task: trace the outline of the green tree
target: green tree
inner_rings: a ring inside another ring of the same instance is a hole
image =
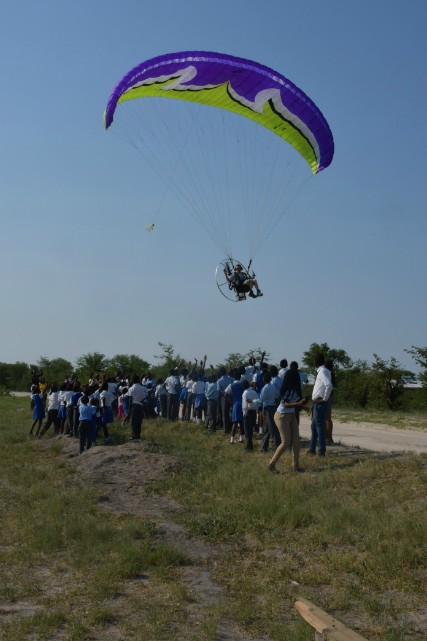
[[[230,353],[226,358],[224,364],[228,371],[229,370],[243,364],[243,361],[244,363],[246,357],[240,353]]]
[[[101,353],[97,352],[94,352],[79,356],[76,360],[75,364],[76,370],[80,378],[88,378],[91,373],[103,373],[108,369],[109,362],[105,355]]]
[[[420,347],[412,346],[411,350],[404,350],[409,354],[410,354],[417,364],[421,367],[423,371],[421,375],[421,379],[427,384],[427,347]]]
[[[258,348],[253,349],[249,350],[245,356],[244,357],[244,363],[252,362],[250,361],[255,358],[256,363],[260,363],[262,357],[264,361],[268,362],[269,358],[270,358],[270,354],[258,347]]]
[[[158,344],[162,351],[162,355],[155,355],[154,358],[158,359],[160,362],[154,369],[156,377],[158,378],[160,377],[164,379],[168,376],[171,369],[178,368],[185,363],[183,358],[179,355],[175,354],[174,347],[170,344],[166,344],[159,341]]]
[[[72,373],[73,369],[71,362],[63,358],[50,359],[46,357],[40,357],[37,363],[38,368],[43,371],[43,377],[46,381],[51,383],[54,382],[61,383],[67,375],[68,376]]]
[[[13,364],[0,363],[0,385],[9,390],[18,391],[29,391],[31,383],[31,366],[23,362],[17,362]]]
[[[347,369],[352,367],[352,360],[346,352],[345,350],[341,349],[332,348],[326,343],[319,344],[317,343],[312,343],[307,351],[304,352],[302,361],[306,369],[313,372],[315,368],[314,363],[315,356],[318,354],[323,354],[326,359],[333,359],[335,369],[338,370],[342,368]]]
[[[264,352],[264,360],[267,361],[270,357],[270,355],[259,347],[254,349],[249,350],[246,354],[237,353],[231,353],[227,356],[225,360],[224,365],[228,370],[249,363],[254,359],[258,365]]]
[[[378,393],[385,401],[388,407],[393,410],[398,409],[401,404],[401,398],[403,394],[403,387],[400,381],[402,370],[401,366],[397,360],[393,356],[387,361],[374,354],[374,360],[372,364],[372,370],[374,374],[372,381],[373,391]]]
[[[109,370],[112,374],[119,372],[129,378],[130,378],[134,375],[141,375],[151,369],[150,364],[146,361],[138,356],[133,354],[129,355],[123,354],[117,354],[110,359],[109,364]]]
[[[335,398],[338,404],[350,407],[366,407],[370,401],[371,395],[371,379],[372,371],[368,362],[364,360],[355,361],[351,369],[341,369],[336,372],[336,394]]]

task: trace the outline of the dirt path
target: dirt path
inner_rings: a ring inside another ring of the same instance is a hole
[[[382,424],[374,424],[365,422],[361,423],[340,423],[334,420],[333,436],[335,442],[345,445],[378,452],[410,451],[417,453],[427,453],[427,431],[403,429],[398,429]],[[300,423],[300,435],[305,438],[311,438],[310,418],[306,415],[302,413]]]
[[[152,481],[165,475],[174,475],[184,463],[172,456],[145,452],[145,442],[131,443],[115,446],[97,446],[79,456],[77,440],[65,437],[56,437],[63,447],[63,454],[79,471],[78,478],[82,481],[103,489],[98,502],[104,508],[113,511],[147,517],[156,524],[156,540],[164,544],[168,544],[179,550],[189,559],[189,563],[183,567],[181,579],[193,598],[187,606],[187,619],[185,627],[175,639],[181,641],[191,638],[190,632],[199,626],[204,614],[204,607],[222,603],[223,589],[211,577],[211,567],[219,557],[227,552],[226,546],[212,545],[193,535],[173,520],[174,513],[180,509],[179,503],[167,497],[154,494],[150,491],[148,486]],[[227,619],[219,624],[216,641],[269,641],[267,637],[248,637],[243,635],[235,623]],[[110,630],[110,638],[124,639],[118,629],[114,631]]]

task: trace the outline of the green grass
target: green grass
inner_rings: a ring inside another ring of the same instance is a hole
[[[207,436],[201,426],[151,421],[143,424],[143,437],[150,452],[178,457],[177,471],[151,483],[151,491],[177,499],[182,508],[171,517],[218,552],[208,566],[214,581],[222,587],[224,600],[199,605],[183,580],[182,571],[190,564],[183,553],[156,539],[157,525],[150,519],[105,511],[97,504],[99,490],[89,485],[82,486],[75,471],[62,456],[60,442],[52,438],[42,445],[27,438],[30,415],[27,399],[0,398],[0,444],[1,448],[0,491],[2,522],[0,533],[0,638],[4,641],[59,638],[68,640],[111,639],[111,626],[119,630],[122,639],[170,640],[185,632],[188,641],[216,640],[221,621],[231,621],[248,636],[303,641],[313,638],[313,630],[299,619],[292,606],[298,596],[308,598],[372,640],[403,641],[422,638],[426,631],[405,619],[425,606],[426,574],[426,456],[349,453],[343,448],[341,453],[321,459],[301,456],[306,473],[295,475],[291,471],[289,452],[279,461],[280,475],[274,476],[265,471],[268,458],[257,453],[244,454],[240,445],[230,446],[222,434]],[[115,423],[112,430],[113,446],[124,442],[129,429]],[[13,613],[3,614],[10,605]]]

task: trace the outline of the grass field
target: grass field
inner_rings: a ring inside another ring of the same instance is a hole
[[[258,453],[246,454],[238,443],[233,448],[220,432],[208,437],[201,426],[153,421],[144,423],[142,445],[127,444],[128,429],[117,423],[112,428],[113,444],[76,456],[77,442],[49,435],[42,441],[29,440],[27,434],[31,418],[28,399],[0,398],[0,441],[2,456],[0,487],[2,522],[0,530],[0,637],[1,641],[42,640],[215,640],[312,641],[314,631],[299,618],[292,605],[298,596],[309,599],[372,641],[399,641],[426,638],[426,456],[373,454],[342,448],[324,459],[304,457],[305,474],[292,474],[288,453],[279,462],[280,476],[266,473],[266,457]]]

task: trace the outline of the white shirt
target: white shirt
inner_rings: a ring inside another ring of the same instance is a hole
[[[141,405],[143,401],[147,397],[148,393],[147,389],[143,385],[136,383],[130,387],[126,395],[132,398],[133,403]]]
[[[116,396],[108,390],[105,390],[100,393],[100,396],[101,406],[110,407],[111,407],[113,401],[115,400]]]
[[[172,394],[176,394],[178,393],[178,389],[177,388],[179,384],[179,380],[177,376],[173,375],[170,375],[165,381],[165,387],[168,393]]]
[[[72,402],[71,399],[74,393],[75,392],[71,390],[67,390],[65,393],[65,401],[67,406],[70,407],[72,406]]]
[[[48,411],[51,410],[55,410],[59,409],[60,404],[59,399],[59,392],[51,392],[48,396]]]
[[[279,375],[283,380],[286,373],[289,369],[289,367],[284,367],[286,368],[281,368],[278,373],[278,377]]]
[[[323,401],[327,401],[332,391],[332,387],[331,376],[330,371],[326,367],[322,365],[317,370],[317,374],[315,382],[312,393],[312,400],[322,399]]]
[[[260,405],[261,401],[260,401],[258,393],[254,389],[250,387],[243,392],[242,399],[242,407],[243,415],[246,416],[249,410],[257,410]]]
[[[155,391],[155,397],[158,398],[161,396],[167,395],[166,394],[166,390],[164,386],[164,384],[158,384]]]
[[[255,374],[256,376],[256,370],[257,369],[252,366],[246,366],[244,374],[241,375],[241,381],[246,380],[250,383],[252,382],[252,379]]]

